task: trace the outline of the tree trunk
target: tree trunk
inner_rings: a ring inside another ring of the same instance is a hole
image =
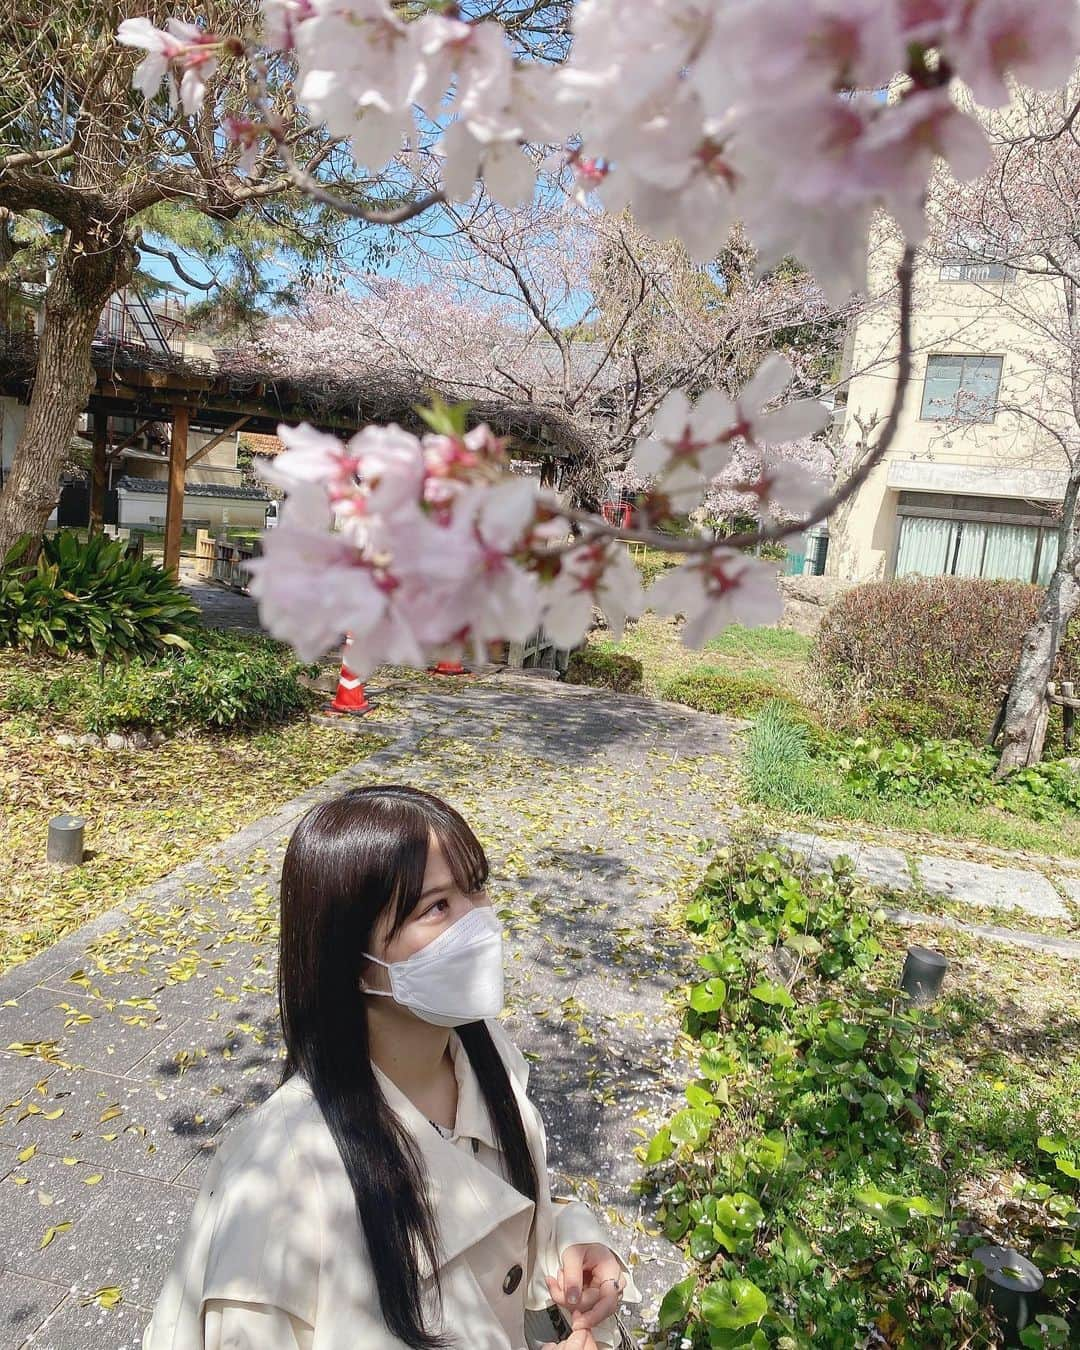
[[[0,557],[24,534],[33,537],[28,556],[36,555],[41,534],[57,500],[60,477],[80,413],[84,412],[94,381],[90,347],[100,316],[110,296],[129,281],[135,263],[135,251],[125,239],[102,244],[102,236],[77,240],[68,234],[46,291],[43,322],[32,392],[24,428],[0,497]]]
[[[1042,756],[1046,735],[1049,709],[1045,698],[1047,682],[1052,679],[1059,648],[1069,622],[1080,609],[1080,520],[1076,517],[1080,492],[1080,468],[1079,464],[1072,469],[1063,505],[1057,567],[1041,603],[1037,617],[1025,636],[1018,665],[1009,693],[1005,716],[1003,749],[997,772],[999,778],[1017,768],[1038,763]]]

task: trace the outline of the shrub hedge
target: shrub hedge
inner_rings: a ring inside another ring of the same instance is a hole
[[[165,571],[149,560],[126,558],[126,545],[98,534],[83,543],[73,531],[62,530],[44,540],[35,564],[23,563],[30,536],[20,538],[0,563],[0,645],[65,655],[70,652],[89,651],[104,661],[159,654],[168,645],[183,646],[199,617],[196,605]]]
[[[55,675],[48,671],[18,672],[6,680],[0,695],[0,710],[49,716],[73,729],[100,734],[141,730],[234,729],[280,723],[307,710],[314,697],[299,678],[309,671],[278,644],[259,635],[198,630],[192,634],[188,650],[172,652],[156,660],[136,659],[97,670],[87,662],[82,670]]]
[[[704,712],[741,717],[753,717],[765,704],[777,701],[795,705],[793,695],[763,675],[742,674],[703,665],[670,680],[662,688],[663,698]]]
[[[595,646],[587,645],[573,652],[569,659],[565,679],[567,683],[605,688],[624,693],[641,693],[643,686],[643,670],[641,662],[629,655],[605,651]]]
[[[880,734],[971,738],[977,742],[986,735],[999,701],[998,688],[1011,680],[1025,631],[1035,617],[1043,589],[1022,583],[951,577],[913,578],[857,586],[839,598],[821,625],[812,660],[821,681],[850,704],[860,705],[862,723]],[[1080,677],[1080,625],[1073,624],[1061,647],[1058,678]]]

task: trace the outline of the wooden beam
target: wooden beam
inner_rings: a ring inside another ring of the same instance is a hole
[[[229,437],[233,435],[251,420],[250,415],[245,415],[236,419],[231,426],[220,432],[204,445],[188,457],[187,462],[188,467],[197,462]]]
[[[179,575],[179,568],[189,423],[189,412],[186,406],[178,405],[173,410],[172,433],[170,446],[163,567],[177,579]]]
[[[90,480],[90,499],[88,533],[92,535],[103,530],[103,517],[108,470],[107,459],[107,442],[108,416],[100,411],[92,414],[92,441],[93,447]]]
[[[118,444],[110,448],[108,452],[111,459],[118,456],[126,449],[141,435],[151,427],[157,419],[149,418],[137,425],[133,431]]]

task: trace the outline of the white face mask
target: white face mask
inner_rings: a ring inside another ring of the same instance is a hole
[[[369,959],[388,970],[392,993],[360,986],[365,993],[390,997],[425,1021],[438,1026],[453,1027],[497,1016],[504,1006],[502,926],[491,908],[484,906],[459,919],[425,947],[401,962],[388,963],[363,953]]]

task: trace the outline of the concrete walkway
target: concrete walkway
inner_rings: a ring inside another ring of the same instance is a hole
[[[279,1072],[275,998],[276,881],[285,844],[299,816],[315,801],[354,784],[391,779],[432,787],[453,801],[481,833],[493,863],[492,893],[510,936],[508,1029],[534,1062],[533,1093],[546,1119],[556,1186],[591,1200],[638,1263],[639,1279],[653,1302],[682,1273],[676,1252],[646,1234],[630,1185],[640,1171],[632,1151],[672,1108],[688,1074],[673,1056],[679,1010],[664,999],[692,975],[685,945],[658,912],[694,886],[707,859],[695,845],[723,833],[729,742],[722,722],[676,707],[529,682],[528,687],[455,683],[454,692],[413,694],[382,718],[394,742],[165,879],[139,900],[111,913],[0,980],[0,1244],[5,1272],[0,1288],[0,1350],[31,1345],[56,1350],[134,1350],[211,1153],[237,1116],[271,1092]]]
[[[272,1092],[280,1070],[274,983],[278,871],[288,836],[309,805],[350,785],[403,780],[439,791],[457,805],[480,832],[493,862],[492,894],[509,934],[509,1030],[534,1063],[533,1093],[546,1119],[556,1187],[581,1194],[603,1212],[619,1245],[632,1254],[649,1307],[682,1272],[677,1252],[650,1236],[629,1186],[640,1174],[633,1151],[674,1107],[689,1074],[673,1055],[680,1010],[666,998],[692,978],[691,953],[661,912],[697,884],[712,842],[725,838],[736,814],[728,734],[723,721],[644,699],[611,696],[521,677],[520,681],[462,682],[387,698],[365,726],[383,726],[392,743],[159,882],[152,890],[0,979],[0,1350],[32,1345],[53,1350],[134,1350],[211,1154],[236,1117]],[[836,851],[854,852],[863,874],[901,890],[916,880],[902,855],[801,835],[787,841],[817,861]],[[1030,872],[1008,879],[1008,891],[1030,914],[1049,914],[1052,900]],[[991,877],[960,868],[940,874],[945,889],[989,900]],[[924,857],[915,869],[924,887],[936,861]]]

